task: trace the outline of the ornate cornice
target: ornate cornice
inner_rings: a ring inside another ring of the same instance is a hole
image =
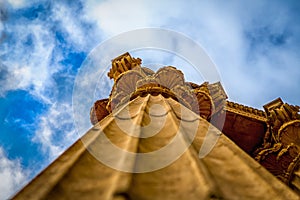
[[[251,107],[236,103],[228,101],[227,100],[225,110],[240,115],[251,118],[264,122],[267,122],[267,119],[264,111],[256,109]]]

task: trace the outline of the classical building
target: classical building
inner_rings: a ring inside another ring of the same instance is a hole
[[[232,200],[239,199],[299,199],[300,185],[299,153],[300,143],[300,122],[299,107],[286,104],[279,98],[265,105],[264,111],[227,101],[227,96],[220,83],[204,83],[200,85],[186,82],[183,73],[175,68],[170,66],[162,68],[156,72],[141,66],[141,59],[136,59],[126,53],[113,60],[108,76],[115,81],[109,98],[96,101],[92,107],[90,117],[93,127],[23,189],[15,195],[14,199],[97,199],[105,200],[166,199],[227,199]]]

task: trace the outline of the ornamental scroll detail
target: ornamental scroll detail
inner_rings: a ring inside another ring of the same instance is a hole
[[[299,106],[295,106],[285,103],[279,98],[278,98],[264,106],[267,118],[267,131],[264,140],[263,147],[258,149],[255,154],[255,159],[262,165],[278,178],[287,184],[295,188],[292,183],[295,173],[299,169],[300,153],[300,123]]]

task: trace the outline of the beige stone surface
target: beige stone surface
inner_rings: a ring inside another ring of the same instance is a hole
[[[116,112],[111,114],[97,124],[39,175],[13,198],[16,199],[99,199],[103,200],[130,199],[172,200],[177,199],[227,199],[231,200],[238,199],[270,199],[295,200],[300,198],[293,191],[277,179],[244,152],[236,145],[219,131],[206,121],[171,98],[165,98],[160,95],[156,96],[149,95],[145,97],[139,97],[119,108]],[[141,173],[131,173],[131,171],[138,171],[145,168],[153,169],[163,162],[170,164],[158,169]],[[171,151],[166,151],[159,154],[150,154],[160,150],[170,144]],[[201,148],[209,154],[200,159],[198,154]],[[181,148],[187,146],[189,142],[193,142],[186,150],[180,153]],[[140,155],[145,154],[153,156],[150,160]],[[216,139],[216,143],[209,153],[210,144],[214,144]],[[179,158],[170,162],[171,157]],[[124,173],[117,169],[125,169]]]

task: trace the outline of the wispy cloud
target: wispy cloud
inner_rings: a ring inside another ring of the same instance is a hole
[[[0,183],[0,191],[1,191],[0,195],[0,199],[8,199],[9,197],[23,186],[28,176],[28,172],[21,167],[20,162],[19,160],[10,160],[6,155],[3,149],[4,148],[0,146],[0,180],[2,180]]]
[[[2,97],[7,91],[20,89],[29,91],[34,95],[44,100],[44,93],[46,89],[53,86],[53,82],[52,75],[60,70],[59,66],[53,66],[51,62],[53,49],[54,49],[55,43],[52,33],[44,22],[39,20],[30,21],[30,22],[24,19],[20,19],[19,23],[10,22],[9,24],[5,24],[5,34],[10,36],[1,46],[1,59],[3,64],[1,66],[1,72],[5,72],[5,76],[1,77],[1,81],[5,82],[1,88],[0,93]]]
[[[6,91],[20,89],[29,91],[35,96],[44,98],[47,89],[55,87],[55,81],[53,77],[56,73],[60,73],[67,67],[60,63],[68,56],[67,52],[71,51],[80,52],[84,50],[88,50],[93,44],[93,37],[86,38],[88,32],[90,28],[88,23],[85,23],[83,18],[75,17],[74,13],[81,10],[73,6],[69,7],[63,4],[48,4],[34,5],[38,8],[28,8],[24,13],[32,11],[32,15],[36,15],[38,17],[22,16],[18,18],[11,16],[5,21],[3,31],[7,38],[0,48],[0,54],[2,63],[0,71],[6,75],[1,77],[1,81],[5,82],[1,88],[0,95],[4,95]],[[16,16],[20,15],[18,10],[14,11]],[[62,38],[65,41],[60,41]],[[57,34],[63,35],[61,37]]]
[[[49,155],[48,162],[52,160],[58,156],[65,148],[69,146],[78,138],[78,134],[76,133],[75,128],[73,124],[73,113],[72,108],[70,104],[62,103],[56,103],[51,105],[47,112],[41,115],[37,123],[37,129],[35,132],[35,136],[32,141],[42,144],[42,151],[47,155]]]

